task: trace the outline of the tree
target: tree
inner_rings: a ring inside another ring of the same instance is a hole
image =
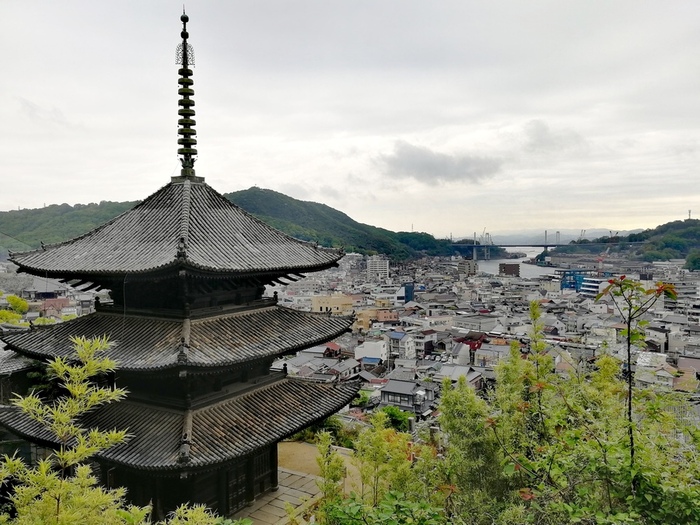
[[[7,310],[0,310],[0,323],[18,324],[21,320],[21,315],[11,311]]]
[[[684,268],[688,269],[692,271],[696,271],[700,270],[700,249],[692,249],[689,253],[686,258],[686,262]]]
[[[629,443],[629,463],[631,473],[635,468],[635,424],[633,418],[633,375],[631,371],[633,346],[645,347],[643,327],[649,324],[641,318],[654,306],[660,297],[665,296],[675,300],[676,296],[675,288],[671,285],[659,282],[655,288],[647,289],[638,281],[627,279],[624,275],[619,278],[610,279],[607,286],[596,298],[597,300],[607,295],[612,297],[615,308],[622,318],[626,327],[622,334],[626,340],[626,366],[628,387],[626,400]],[[636,482],[632,476],[632,483]]]
[[[17,525],[42,524],[71,525],[77,523],[85,525],[129,525],[147,524],[151,508],[126,505],[124,501],[125,492],[123,488],[105,489],[98,485],[89,465],[85,463],[90,457],[126,439],[126,430],[109,430],[87,429],[80,424],[80,416],[104,404],[121,400],[126,396],[126,390],[119,388],[105,388],[95,383],[94,379],[114,371],[116,363],[103,355],[109,344],[107,337],[93,339],[79,338],[72,339],[76,355],[73,359],[56,358],[47,364],[48,373],[60,383],[65,395],[52,400],[42,399],[35,391],[24,397],[17,397],[13,404],[48,430],[55,438],[58,446],[49,457],[39,461],[35,467],[26,466],[20,459],[6,456],[0,463],[0,480],[12,482],[14,491],[10,498],[14,515],[0,514],[0,523]],[[201,506],[179,508],[169,520],[168,524],[212,525],[225,522]]]
[[[13,311],[18,314],[23,315],[27,312],[29,307],[27,301],[15,295],[7,295],[6,298],[12,310]]]
[[[321,471],[321,479],[318,483],[322,493],[314,515],[318,523],[326,525],[369,525],[380,523],[427,525],[446,525],[445,516],[439,506],[433,504],[430,491],[432,487],[421,476],[422,469],[414,469],[411,454],[412,449],[409,434],[401,433],[388,426],[387,415],[379,410],[372,419],[372,426],[362,431],[356,443],[356,450],[353,461],[358,468],[361,480],[358,488],[348,498],[344,495],[340,484],[344,474],[343,459],[331,447],[331,436],[327,433],[320,433],[318,445],[319,456],[317,460]]]
[[[411,415],[395,406],[389,405],[380,410],[385,413],[387,417],[387,422],[389,426],[400,432],[407,432],[409,428],[408,420]]]

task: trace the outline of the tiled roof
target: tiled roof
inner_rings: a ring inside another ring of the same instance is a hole
[[[265,224],[229,201],[205,183],[186,181],[170,183],[133,208],[98,228],[78,238],[35,251],[13,254],[12,260],[23,269],[32,273],[75,276],[118,275],[153,272],[171,267],[181,267],[217,273],[254,274],[264,272],[300,272],[313,271],[330,267],[343,255],[340,251],[321,248],[292,238]]]
[[[234,365],[309,347],[334,338],[345,332],[352,322],[351,318],[304,312],[276,306],[193,320],[158,319],[100,312],[77,318],[71,321],[7,335],[3,338],[9,349],[36,358],[70,357],[75,354],[70,338],[75,336],[96,337],[107,335],[113,344],[107,355],[116,361],[120,369],[142,371],[161,369],[178,366],[178,357],[182,358],[181,341],[185,334],[189,347],[185,350],[186,365],[193,367],[217,367]]]
[[[4,350],[4,344],[0,341],[0,375],[10,375],[16,372],[27,369],[33,366],[34,362],[30,359],[19,355],[14,352]]]
[[[172,470],[194,468],[204,468],[240,457],[285,438],[314,422],[329,416],[347,404],[355,395],[359,388],[359,382],[318,383],[287,378],[205,408],[188,411],[165,409],[124,401],[104,406],[86,416],[82,423],[85,428],[126,429],[132,437],[127,442],[108,449],[99,455],[103,459],[119,464],[139,469],[156,470]],[[0,407],[0,421],[18,435],[48,444],[56,444],[50,433],[15,407]]]

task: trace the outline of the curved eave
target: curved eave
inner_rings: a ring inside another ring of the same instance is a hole
[[[275,383],[202,409],[190,411],[192,433],[188,437],[189,450],[185,458],[181,456],[183,427],[187,412],[162,409],[124,401],[103,406],[83,417],[81,424],[86,428],[115,429],[127,429],[131,439],[98,454],[98,458],[113,464],[139,470],[163,473],[202,470],[231,462],[277,442],[336,412],[351,401],[359,389],[359,382],[329,383],[315,383],[288,378]],[[49,431],[15,407],[0,407],[0,423],[22,438],[49,447],[58,447],[58,441]]]
[[[131,278],[138,280],[152,280],[178,276],[183,271],[194,278],[205,279],[255,279],[267,282],[271,282],[281,278],[288,278],[294,280],[293,276],[326,270],[337,266],[337,262],[344,254],[336,252],[334,256],[325,262],[306,266],[270,268],[258,268],[242,270],[235,270],[215,268],[175,260],[167,264],[155,267],[123,272],[112,272],[68,269],[50,270],[42,268],[29,266],[13,260],[19,267],[18,271],[49,278],[60,279],[64,281],[77,280],[95,283],[105,288],[110,288],[110,283],[123,282]]]
[[[335,413],[352,400],[359,389],[359,382],[333,383],[314,383],[288,378],[273,384],[203,409],[192,411],[192,432],[188,461],[177,461],[180,449],[181,427],[162,447],[153,447],[165,433],[160,422],[159,412],[141,406],[128,417],[133,421],[138,421],[138,426],[131,424],[128,431],[135,436],[130,443],[114,447],[100,455],[105,461],[131,468],[160,472],[191,470],[202,470],[230,462],[273,444]],[[100,416],[96,414],[92,420],[99,424]],[[153,449],[158,449],[159,457],[153,457]],[[110,415],[110,423],[115,419]]]
[[[71,358],[74,354],[70,339],[77,336],[92,337],[106,336],[115,344],[106,354],[116,361],[120,370],[145,373],[178,369],[208,372],[239,366],[261,359],[269,359],[326,342],[345,333],[354,320],[350,317],[330,317],[324,314],[303,312],[277,306],[190,320],[190,341],[183,362],[180,358],[183,320],[95,313],[66,322],[8,335],[2,338],[8,349],[35,359],[45,360],[58,357]]]

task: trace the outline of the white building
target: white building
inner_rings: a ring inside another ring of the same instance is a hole
[[[367,262],[367,279],[373,281],[380,281],[389,277],[389,260],[382,256],[377,255],[368,257]]]
[[[382,361],[386,361],[388,357],[388,347],[385,340],[376,340],[372,341],[366,341],[359,345],[355,349],[355,360],[360,361],[365,357],[382,359]]]

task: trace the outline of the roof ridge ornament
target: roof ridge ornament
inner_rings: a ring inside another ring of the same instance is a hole
[[[189,17],[185,14],[184,9],[181,18],[183,25],[181,33],[182,43],[177,46],[176,53],[176,63],[182,66],[178,71],[180,77],[178,81],[179,86],[178,93],[181,97],[178,102],[179,108],[178,113],[179,117],[178,124],[178,153],[182,167],[180,176],[189,179],[195,179],[194,165],[197,153],[196,144],[197,144],[195,126],[194,95],[192,75],[193,73],[189,66],[194,66],[194,49],[187,41],[189,35],[186,28]],[[204,180],[198,178],[195,180]]]

